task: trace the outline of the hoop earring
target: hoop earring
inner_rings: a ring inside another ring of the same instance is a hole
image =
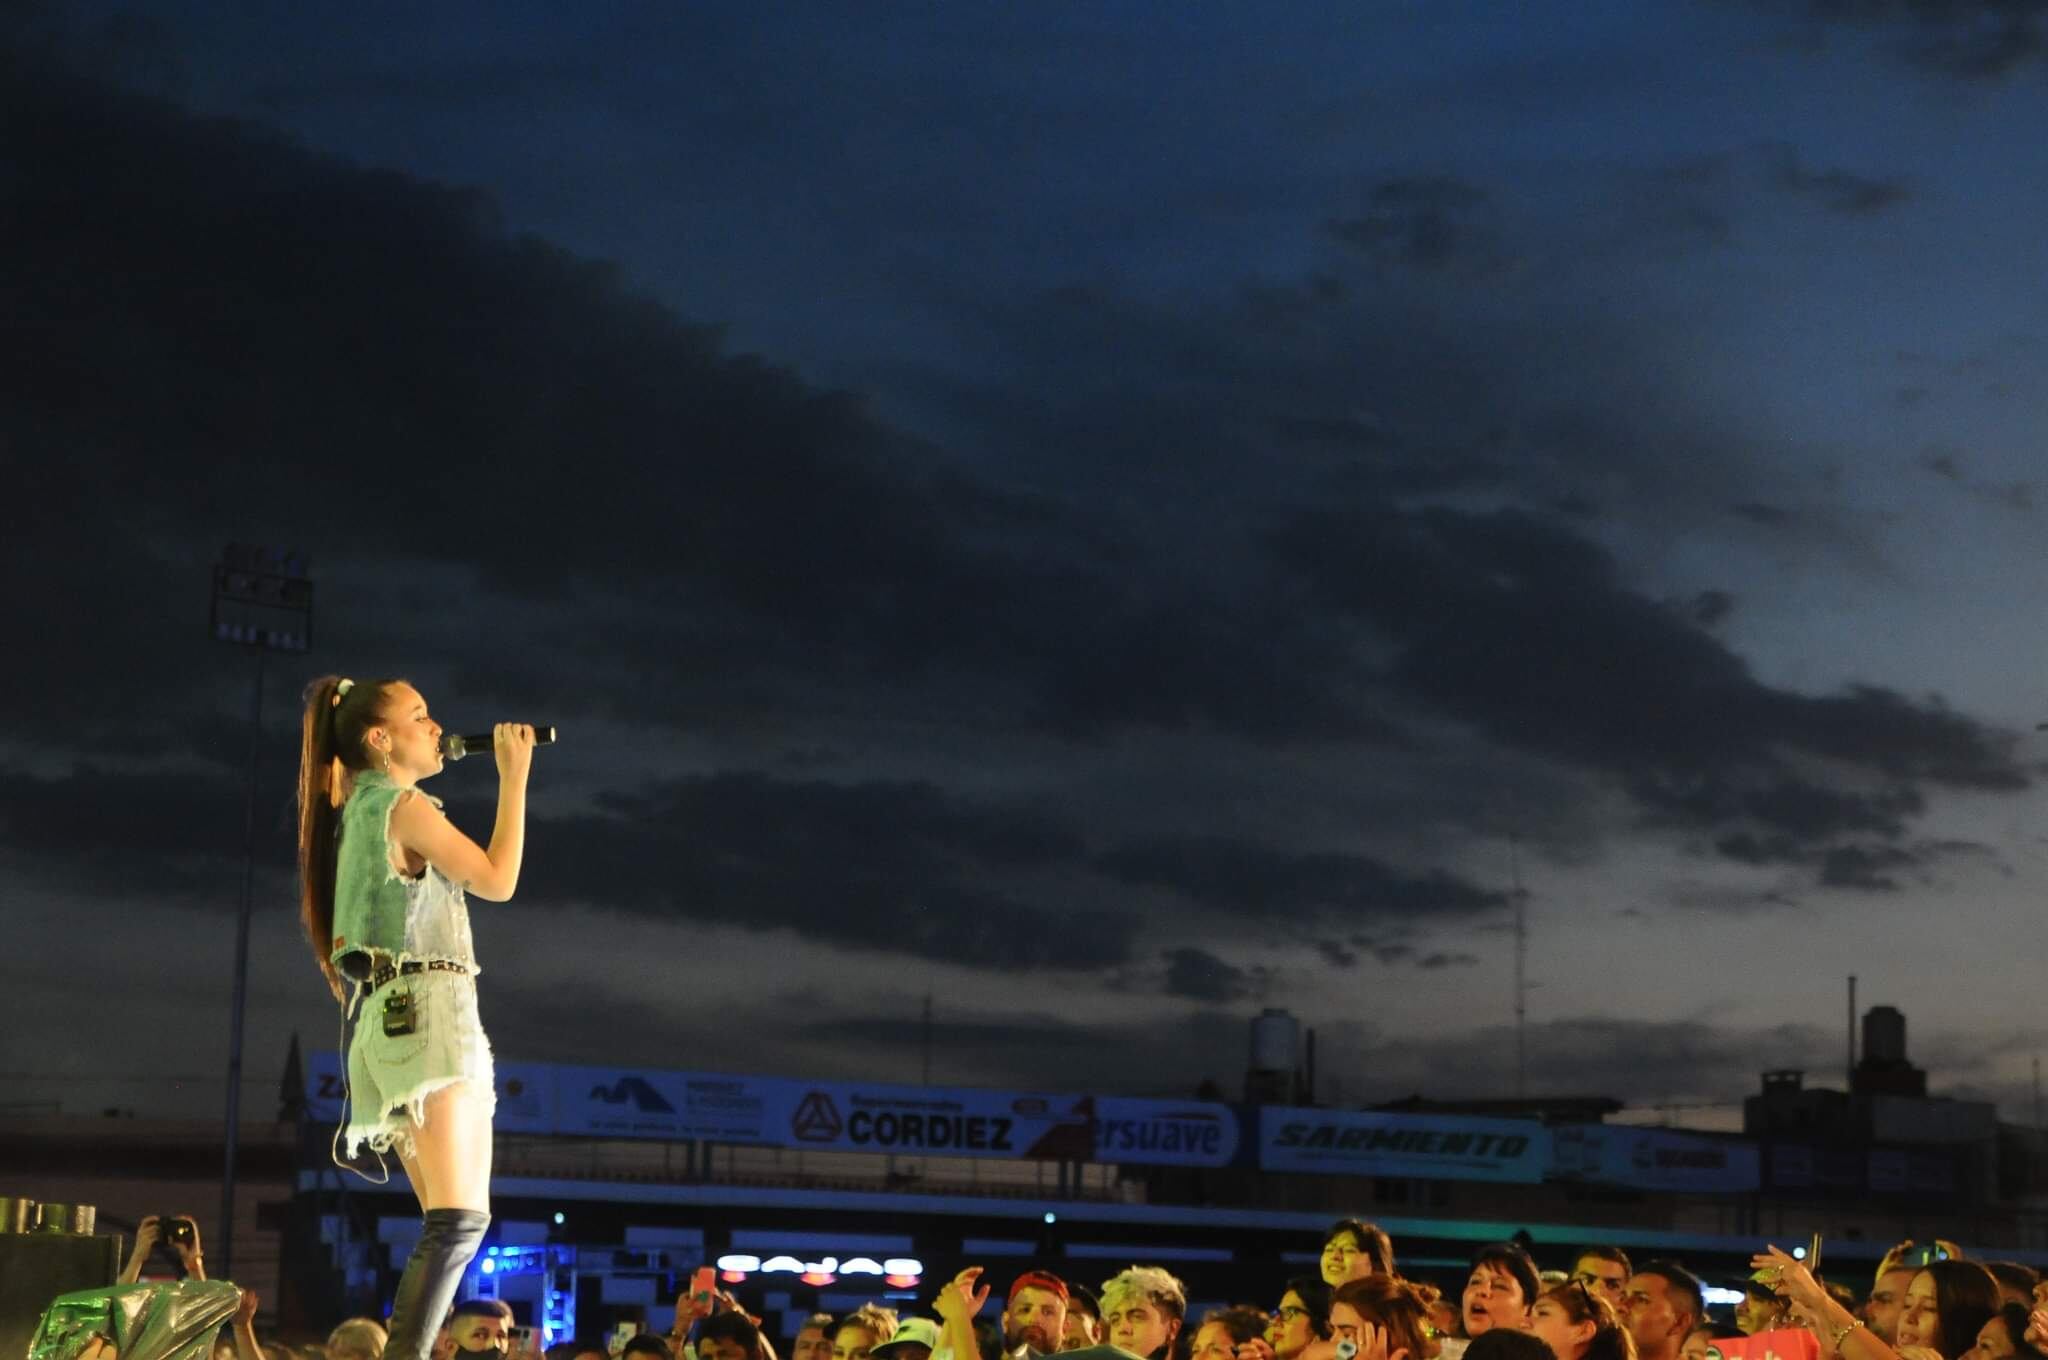
[[[381,771],[388,776],[390,772],[391,759],[389,749],[381,751],[382,762],[381,765]]]

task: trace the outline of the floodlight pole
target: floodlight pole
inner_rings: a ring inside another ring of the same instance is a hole
[[[220,1218],[215,1230],[215,1274],[232,1279],[239,1131],[249,948],[252,923],[258,783],[267,651],[304,652],[310,648],[313,594],[304,558],[294,552],[230,543],[214,568],[209,630],[213,639],[254,650],[256,663],[251,705],[244,836],[244,860],[237,924],[225,1110],[225,1145]]]
[[[250,733],[245,810],[245,852],[237,924],[229,1058],[228,1062],[225,1120],[225,1158],[222,1188],[222,1205],[217,1233],[219,1278],[231,1279],[235,1222],[234,1214],[239,1136],[239,1113],[243,1057],[249,946],[252,918],[258,776],[267,649],[256,648],[255,676],[251,704]]]

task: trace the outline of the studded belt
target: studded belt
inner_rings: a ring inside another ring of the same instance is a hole
[[[399,964],[382,964],[373,969],[369,981],[369,991],[375,992],[401,975],[411,975],[432,971],[438,971],[466,975],[473,971],[469,966],[458,961],[443,959],[409,960]]]

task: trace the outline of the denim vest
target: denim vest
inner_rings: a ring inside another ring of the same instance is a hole
[[[338,821],[332,962],[344,975],[361,978],[369,972],[361,951],[375,950],[399,960],[446,958],[477,972],[464,892],[430,863],[418,878],[407,878],[392,867],[388,823],[403,790],[380,771],[357,771]]]

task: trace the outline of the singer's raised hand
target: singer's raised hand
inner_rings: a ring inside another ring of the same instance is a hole
[[[535,734],[532,725],[516,723],[500,723],[495,725],[493,735],[493,746],[496,763],[501,776],[525,777],[529,773],[535,742]]]

